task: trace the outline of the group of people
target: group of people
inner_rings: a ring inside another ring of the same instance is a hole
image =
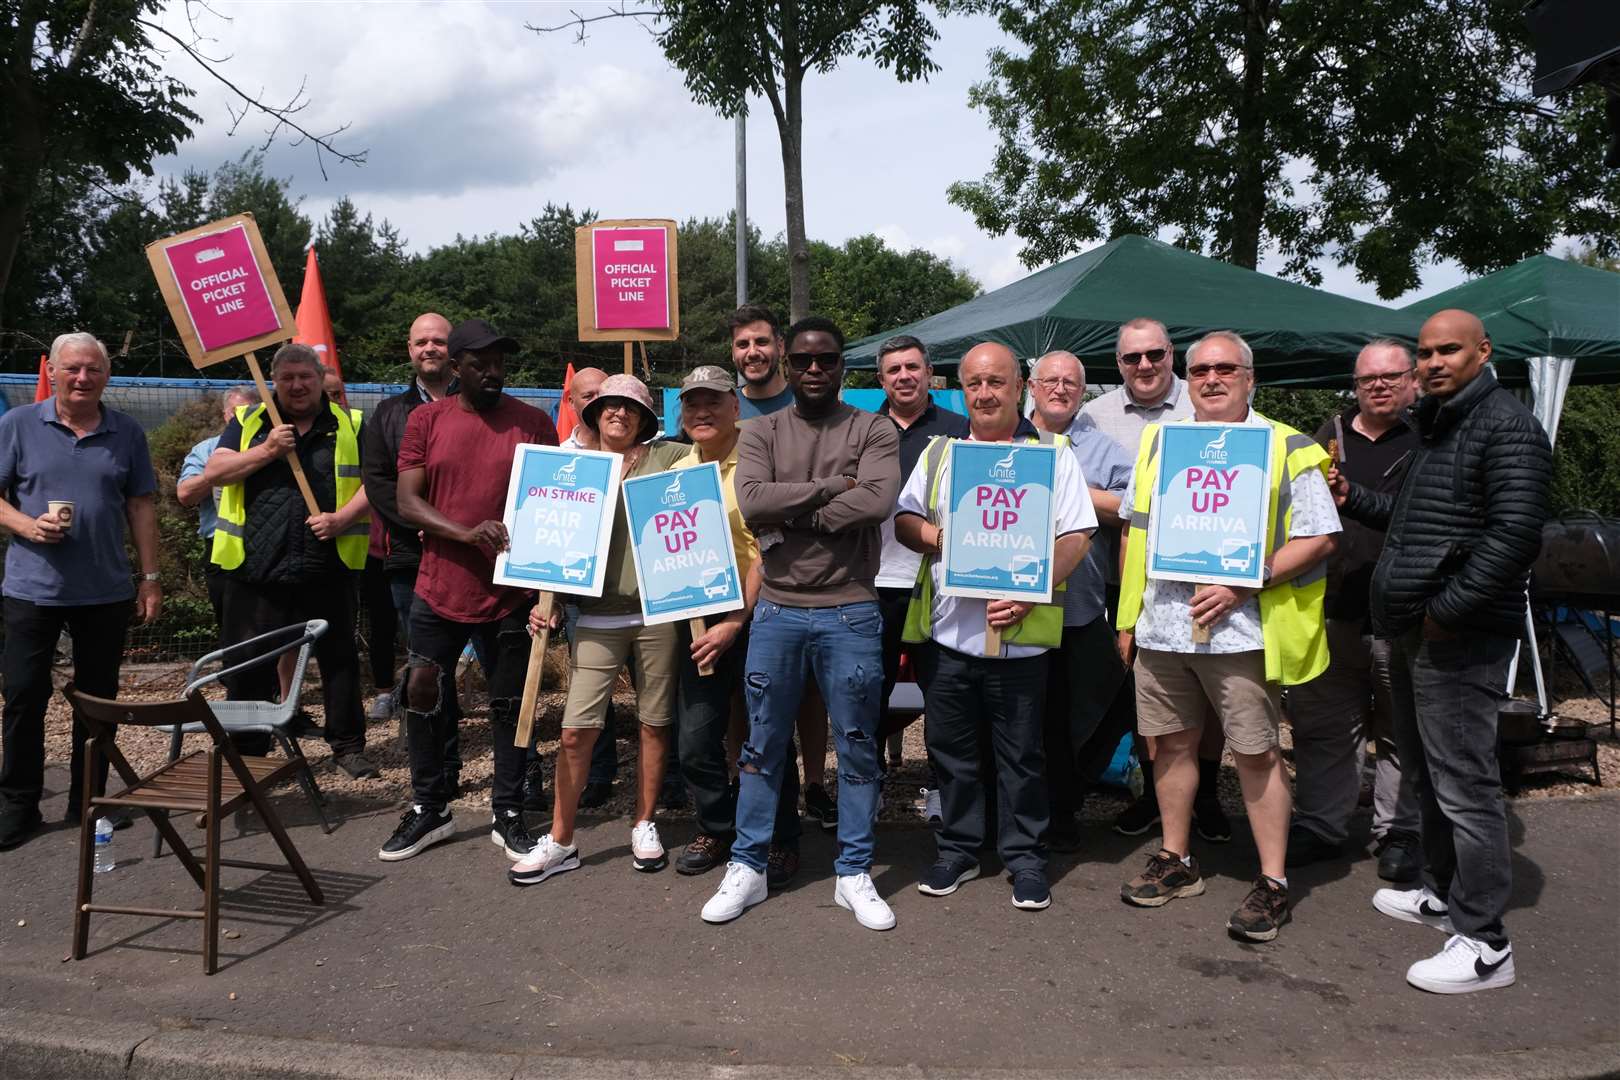
[[[1446,946],[1408,971],[1413,986],[1451,994],[1511,984],[1515,970],[1504,924],[1511,862],[1496,760],[1495,713],[1523,614],[1525,576],[1537,551],[1552,461],[1548,440],[1529,411],[1495,382],[1485,328],[1467,312],[1443,311],[1425,322],[1416,345],[1374,340],[1354,360],[1354,403],[1310,436],[1253,410],[1254,355],[1239,334],[1216,330],[1187,348],[1182,379],[1167,328],[1146,317],[1122,325],[1114,351],[1121,387],[1087,401],[1083,362],[1059,350],[1025,368],[1005,345],[982,342],[959,361],[966,416],[937,405],[927,347],[914,337],[892,337],[877,350],[884,405],[873,413],[843,403],[844,339],[835,323],[812,315],[784,329],[768,309],[745,305],[728,320],[733,368],[697,367],[679,388],[680,430],[666,438],[649,389],[632,375],[579,372],[569,390],[580,421],[568,443],[621,455],[624,478],[716,462],[746,604],[703,629],[642,622],[625,510],[615,508],[602,593],[543,611],[531,593],[493,583],[511,460],[518,443],[558,444],[552,419],[504,392],[513,341],[482,321],[419,316],[406,344],[416,379],[365,421],[321,391],[319,356],[288,344],[271,361],[280,425],[255,400],[226,401],[226,429],[180,481],[180,500],[213,510],[210,580],[227,646],[306,617],[332,624],[318,646],[328,740],[339,768],[370,777],[354,632],[355,580],[371,553],[407,645],[406,675],[377,688],[400,699],[410,751],[412,800],[377,857],[407,860],[450,836],[460,768],[455,664],[470,641],[487,669],[494,748],[491,841],[510,859],[509,881],[526,887],[581,866],[574,830],[621,671],[633,676],[640,753],[629,849],[635,870],[655,873],[670,863],[655,817],[672,775],[692,796],[697,832],[673,861],[679,874],[723,873],[701,919],[729,922],[797,873],[803,749],[805,811],[838,834],[834,901],[870,930],[893,928],[896,915],[870,878],[887,740],[906,722],[885,709],[906,655],[924,694],[925,747],[938,801],[937,858],[916,881],[920,895],[948,896],[976,877],[991,836],[1017,909],[1049,907],[1048,854],[1080,846],[1077,811],[1126,736],[1137,740],[1145,787],[1113,827],[1163,837],[1121,898],[1147,909],[1205,891],[1191,835],[1216,844],[1232,837],[1216,788],[1222,754],[1230,750],[1260,864],[1254,884],[1225,926],[1239,940],[1271,941],[1290,917],[1289,870],[1345,854],[1369,739],[1376,743],[1373,830],[1384,887],[1372,901],[1387,916],[1447,930]],[[158,612],[153,475],[138,427],[100,402],[107,352],[89,335],[63,335],[50,351],[57,396],[0,417],[0,524],[12,533],[5,578],[5,761],[0,776],[0,848],[37,830],[51,649],[62,626],[72,629],[79,686],[112,696],[126,622]],[[1272,428],[1262,587],[1194,585],[1147,572],[1161,428],[1186,421]],[[941,584],[951,440],[1054,446],[1052,602],[947,596]],[[546,625],[568,635],[569,679],[546,834],[531,835],[522,812],[543,807],[534,749],[514,743],[530,636]],[[273,698],[274,674],[229,686],[232,696]],[[1292,724],[1296,775],[1291,789],[1279,742],[1285,714]],[[820,777],[829,735],[837,756],[836,802]],[[308,514],[289,462],[296,453],[318,505]],[[47,501],[79,495],[71,534]],[[143,567],[137,589],[122,550],[126,523]]]

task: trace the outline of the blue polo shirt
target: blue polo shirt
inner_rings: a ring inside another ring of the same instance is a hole
[[[67,537],[60,544],[37,544],[13,535],[6,553],[4,595],[44,606],[77,606],[112,603],[133,598],[135,590],[125,546],[127,499],[154,494],[156,482],[144,433],[131,416],[103,406],[98,428],[81,439],[57,419],[55,396],[38,403],[17,407],[0,416],[0,490],[12,505],[32,519],[45,513],[51,500],[72,500],[76,515]]]
[[[1105,586],[1109,568],[1117,563],[1117,530],[1098,527],[1087,554],[1068,579],[1063,599],[1065,627],[1084,626],[1105,613]],[[1082,413],[1076,416],[1066,434],[1088,486],[1121,495],[1133,477],[1134,459],[1098,426],[1092,417]]]

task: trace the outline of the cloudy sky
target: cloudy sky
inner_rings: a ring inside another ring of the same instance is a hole
[[[313,218],[346,193],[365,211],[393,222],[416,251],[466,235],[513,231],[551,202],[591,208],[606,217],[722,217],[734,206],[733,125],[692,101],[646,30],[625,19],[593,24],[583,45],[569,32],[539,35],[524,29],[611,10],[591,2],[317,2],[212,0],[208,11],[193,9],[211,55],[229,58],[224,69],[238,84],[284,101],[307,79],[304,125],[320,132],[348,123],[340,143],[369,154],[362,168],[329,162],[324,180],[311,149],[278,141],[267,153],[271,173],[288,179]],[[983,116],[967,106],[968,89],[985,76],[985,52],[1003,38],[992,19],[955,18],[943,21],[934,57],[942,69],[928,83],[903,84],[860,60],[806,81],[804,114],[807,227],[812,237],[833,242],[873,231],[898,248],[924,247],[968,270],[989,290],[1023,276],[1016,238],[985,236],[944,194],[951,181],[981,177],[996,146]],[[231,135],[230,96],[177,51],[168,66],[200,92],[191,106],[206,119],[194,138],[159,169],[212,168],[263,142],[264,118],[251,116]],[[748,216],[769,237],[785,228],[779,146],[767,103],[757,102],[748,127]],[[1327,289],[1376,301],[1376,295],[1349,272],[1325,265]],[[1462,281],[1454,267],[1430,267],[1418,296]],[[166,25],[185,32],[185,8],[175,2],[165,14]]]

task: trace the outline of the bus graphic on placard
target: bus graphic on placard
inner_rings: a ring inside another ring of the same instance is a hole
[[[1026,557],[1014,559],[1009,565],[1012,585],[1033,587],[1038,583],[1041,564],[1039,559]]]
[[[1246,571],[1249,566],[1252,556],[1253,542],[1247,539],[1231,537],[1223,540],[1220,554],[1222,570]]]
[[[562,575],[565,580],[586,580],[590,567],[590,553],[578,551],[567,551],[562,564]]]

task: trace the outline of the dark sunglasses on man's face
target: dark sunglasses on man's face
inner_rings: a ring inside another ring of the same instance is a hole
[[[1144,351],[1119,354],[1118,363],[1125,367],[1135,367],[1144,361],[1151,365],[1156,365],[1163,361],[1167,353],[1166,349],[1159,348]]]
[[[824,352],[820,353],[798,352],[791,352],[787,354],[787,362],[795,371],[802,372],[808,371],[814,363],[822,372],[829,372],[835,369],[842,361],[842,356],[840,352]]]

